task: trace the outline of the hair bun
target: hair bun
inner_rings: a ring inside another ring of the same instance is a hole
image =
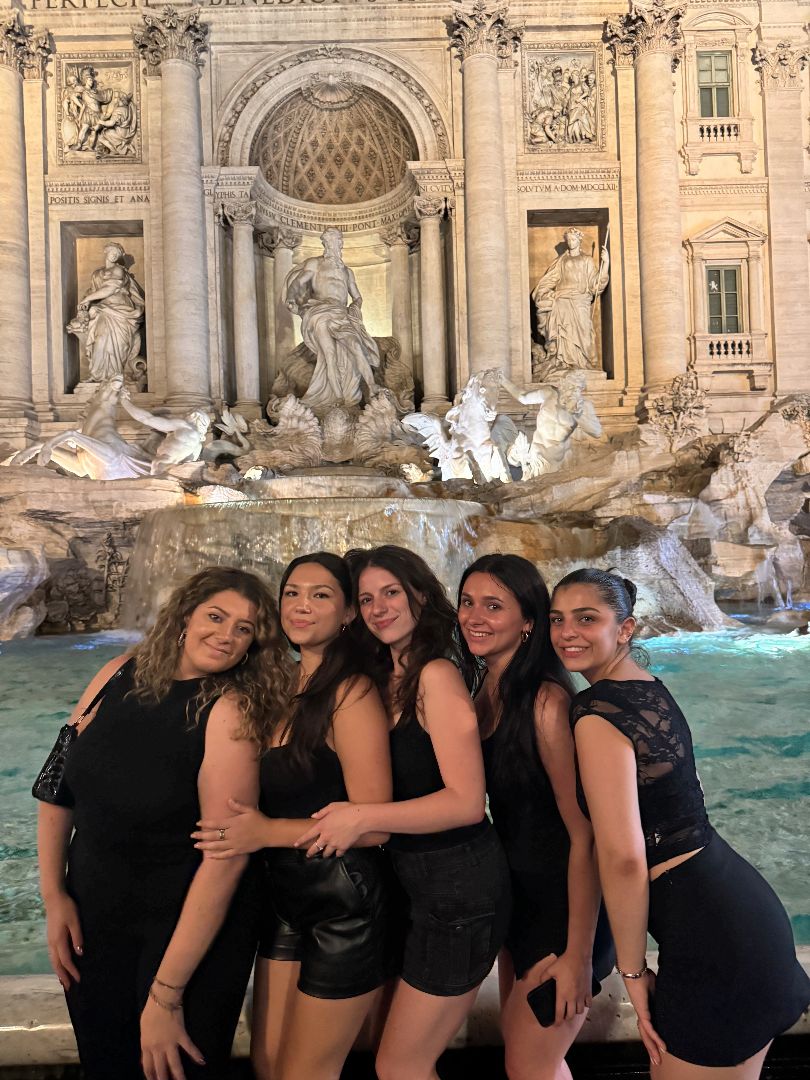
[[[630,580],[626,578],[620,578],[623,584],[628,593],[632,604],[635,605],[637,594],[637,586]]]

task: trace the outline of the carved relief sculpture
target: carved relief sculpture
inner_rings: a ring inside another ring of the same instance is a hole
[[[290,310],[301,317],[302,339],[316,357],[316,366],[303,401],[305,405],[317,410],[333,405],[357,405],[362,399],[364,385],[369,399],[377,390],[374,374],[380,363],[378,347],[364,326],[361,313],[362,299],[353,273],[342,260],[343,236],[339,229],[327,228],[321,236],[325,254],[307,260],[288,275],[284,290],[285,302]]]
[[[85,62],[87,57],[61,56],[58,61],[58,87],[57,108],[58,130],[57,148],[59,161],[66,164],[84,162],[93,156],[97,161],[123,159],[136,164],[141,158],[137,75],[134,62],[126,53],[101,53],[93,56],[93,64]]]
[[[609,279],[609,258],[605,239],[598,268],[592,258],[581,250],[583,235],[579,229],[569,227],[564,234],[567,250],[550,264],[532,292],[532,298],[536,306],[538,328],[543,337],[546,356],[543,371],[544,379],[553,373],[573,369],[584,369],[596,366],[593,306],[596,299],[606,289]]]
[[[760,74],[764,91],[776,89],[802,89],[801,74],[810,59],[810,47],[807,43],[795,46],[788,42],[783,41],[770,48],[760,43],[753,49],[752,62]]]
[[[603,146],[602,118],[604,107],[603,94],[598,75],[598,55],[597,51],[525,50],[524,81],[524,111],[526,147],[535,151],[559,149],[587,150]]]
[[[119,374],[140,389],[145,381],[146,363],[140,355],[145,305],[144,291],[124,264],[125,251],[118,243],[111,243],[104,247],[105,264],[93,272],[89,289],[81,299],[75,318],[68,324],[67,330],[77,336],[82,344],[88,367],[88,381],[103,382]]]

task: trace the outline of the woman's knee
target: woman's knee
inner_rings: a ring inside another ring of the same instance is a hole
[[[375,1062],[375,1069],[378,1080],[428,1080],[434,1074],[432,1068],[423,1073],[410,1057],[406,1059],[386,1053],[383,1047],[378,1053]]]

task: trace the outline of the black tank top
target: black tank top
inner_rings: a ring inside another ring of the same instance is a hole
[[[286,744],[266,751],[260,762],[260,808],[267,817],[298,819],[306,818],[333,801],[346,801],[348,797],[339,759],[335,751],[325,744],[318,748],[312,755],[310,772],[294,764],[290,746]]]
[[[97,851],[123,851],[130,862],[144,858],[170,861],[196,858],[190,836],[200,815],[197,781],[204,754],[206,726],[213,702],[208,704],[197,719],[194,699],[200,690],[201,679],[175,681],[161,702],[144,702],[132,693],[134,662],[129,660],[122,674],[111,683],[93,720],[77,738],[65,761],[66,805],[73,805],[75,840]]]
[[[569,835],[558,808],[551,784],[535,744],[533,759],[525,769],[505,775],[494,768],[503,736],[499,725],[490,736],[482,742],[490,814],[512,870],[519,875],[540,875],[566,878],[570,845]]]
[[[444,784],[430,737],[413,714],[407,715],[403,713],[390,735],[393,788],[393,801],[403,801],[421,797],[443,789]],[[387,846],[397,850],[418,851],[432,851],[451,847],[475,838],[488,827],[488,820],[484,818],[478,823],[435,833],[421,834],[392,834]]]
[[[706,813],[701,785],[696,770],[691,735],[687,722],[676,702],[660,680],[605,680],[598,681],[575,696],[571,708],[572,729],[584,715],[597,715],[608,721],[631,741],[636,756],[639,809],[645,841],[648,866],[652,867],[680,854],[705,846],[713,832]],[[578,797],[583,812],[587,813],[587,804],[577,775]]]

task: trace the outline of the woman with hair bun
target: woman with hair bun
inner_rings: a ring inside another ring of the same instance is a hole
[[[381,831],[392,834],[387,847],[409,904],[401,979],[396,987],[376,1061],[378,1080],[436,1080],[436,1061],[460,1027],[502,944],[509,913],[509,870],[497,837],[486,817],[483,762],[474,708],[456,665],[455,612],[440,582],[421,558],[399,546],[389,545],[348,553],[359,609],[359,653],[380,691],[392,724],[391,749],[395,801],[362,804],[333,802],[314,815],[318,822],[302,840],[344,851],[366,833]]]
[[[571,711],[581,785],[579,794],[593,824],[603,891],[616,946],[617,966],[637,1014],[640,1034],[651,1060],[652,1080],[705,1080],[712,1068],[725,1080],[756,1080],[772,1040],[797,1020],[810,1003],[810,981],[797,961],[789,918],[769,884],[714,831],[707,818],[687,721],[666,687],[632,658],[636,586],[613,572],[582,568],[560,580],[552,595],[551,640],[567,671],[581,673],[591,685],[575,697]],[[657,975],[648,970],[645,955],[647,929],[660,946]]]
[[[258,938],[258,887],[245,855],[228,863],[202,859],[187,839],[201,814],[223,814],[230,795],[249,803],[258,797],[258,758],[266,727],[282,712],[292,674],[273,599],[262,579],[238,569],[210,567],[176,588],[139,647],[105,665],[87,687],[73,713],[79,733],[67,756],[57,804],[39,804],[39,864],[51,962],[64,988],[86,1080],[181,1080],[197,1076],[223,1080]]]
[[[369,831],[348,849],[339,850],[325,838],[315,839],[310,858],[295,842],[312,827],[311,814],[330,801],[389,801],[392,789],[387,716],[374,685],[360,670],[360,657],[347,629],[356,614],[349,571],[343,558],[328,552],[316,552],[295,558],[283,572],[279,592],[280,621],[287,639],[299,655],[297,684],[274,723],[268,724],[261,763],[259,808],[232,800],[230,816],[204,821],[195,836],[197,846],[214,859],[229,859],[262,849],[266,866],[265,914],[254,981],[251,1058],[258,1080],[335,1080],[381,988],[396,966],[383,853],[376,847],[387,838],[386,831]]]
[[[506,1071],[511,1080],[571,1080],[565,1056],[585,1021],[592,995],[613,965],[612,943],[603,918],[594,944],[600,900],[592,830],[576,801],[574,746],[567,715],[574,686],[549,641],[549,593],[539,571],[525,558],[509,554],[484,555],[465,570],[458,589],[458,618],[462,636],[463,671],[475,701],[481,734],[491,815],[509,860],[513,898],[510,926],[499,962]],[[543,986],[549,1003],[540,1025],[531,1007],[535,988]]]

